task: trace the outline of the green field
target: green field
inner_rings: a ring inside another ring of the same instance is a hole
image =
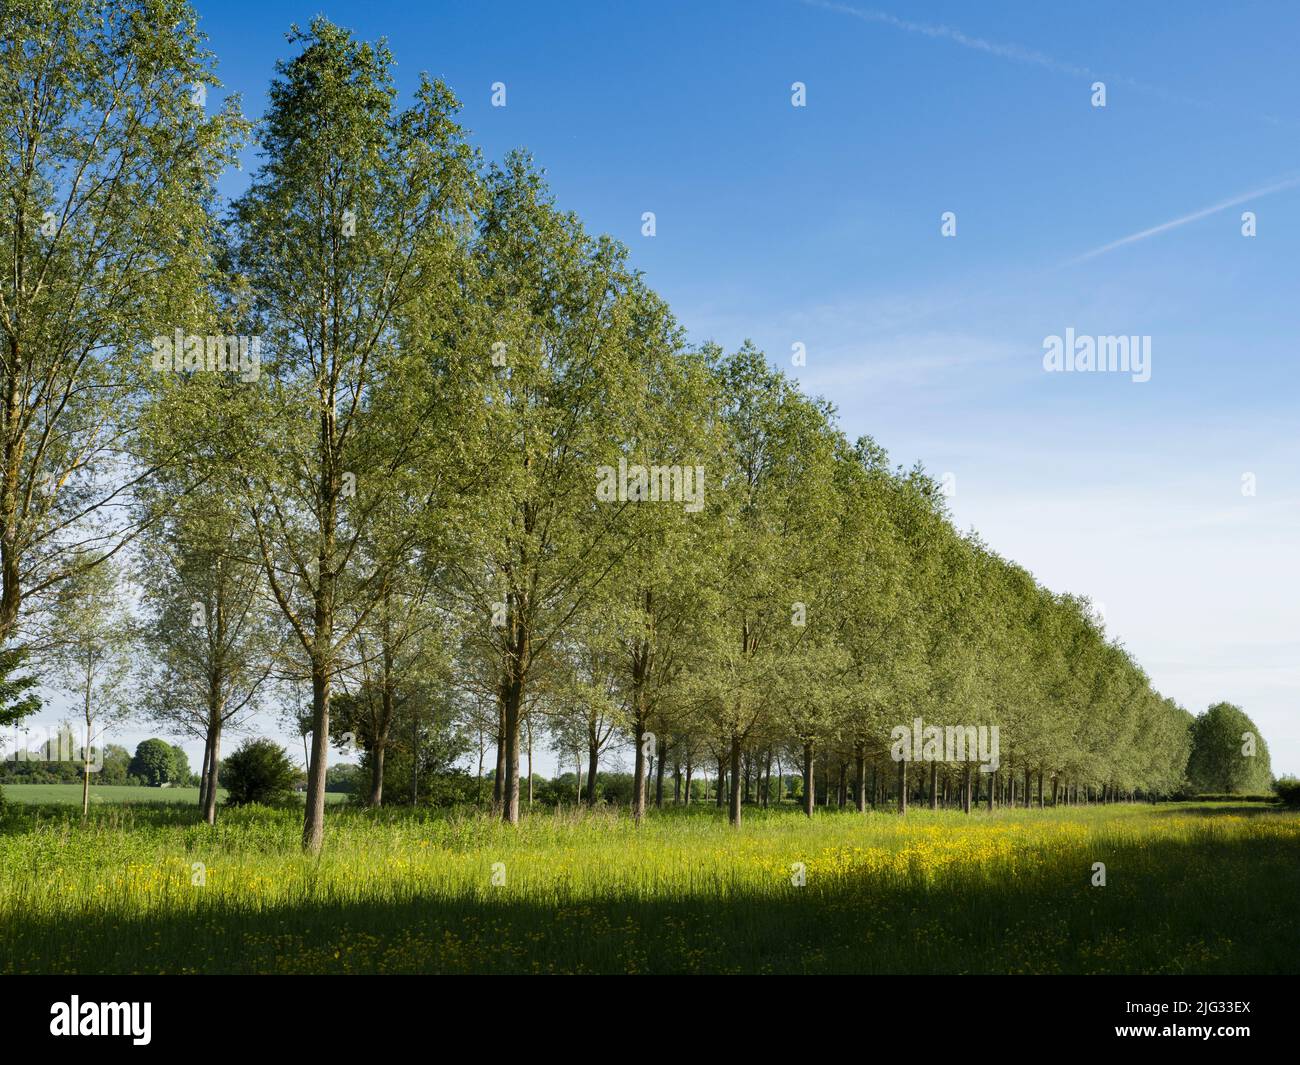
[[[90,792],[91,805],[107,805],[141,803],[186,804],[197,806],[199,788],[165,788],[126,785],[92,786]],[[4,797],[11,802],[25,804],[59,804],[81,806],[83,797],[81,784],[8,784],[3,786]],[[344,802],[347,797],[339,793],[326,792],[326,803]],[[218,788],[219,800],[224,801],[226,794],[224,789]]]
[[[116,786],[91,786],[90,801],[92,805],[107,805],[127,803],[188,803],[197,805],[199,788],[165,788],[126,785]],[[60,804],[81,806],[83,797],[82,784],[8,784],[3,786],[5,798],[10,802],[26,804]],[[225,793],[219,789],[219,794],[224,799]]]
[[[292,810],[224,810],[214,830],[198,823],[191,807],[137,803],[96,806],[86,824],[68,806],[10,806],[0,837],[0,972],[824,972],[1223,973],[1300,971],[1300,815],[1257,805],[1136,805],[987,813],[820,813],[810,822],[793,809],[748,811],[743,829],[733,831],[711,806],[654,813],[639,830],[615,813],[538,813],[512,829],[479,815],[338,808],[330,813],[325,851],[318,860],[299,853],[300,815]],[[1094,862],[1106,863],[1107,886],[1091,886]],[[800,862],[806,883],[794,885]]]

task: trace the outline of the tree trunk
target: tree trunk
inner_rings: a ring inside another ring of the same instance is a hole
[[[386,743],[377,739],[370,754],[371,770],[371,781],[368,805],[373,808],[382,806],[383,793],[383,778]],[[413,751],[412,772],[416,772],[416,762]]]
[[[483,730],[479,728],[479,745],[478,750],[479,754],[478,761],[476,793],[476,805],[481,807],[483,769],[485,757],[485,736]]]
[[[411,728],[411,748],[412,754],[410,802],[413,811],[418,805],[419,762],[418,758],[419,738],[418,715],[412,715]],[[482,748],[480,748],[480,756],[479,771],[481,777],[482,767]],[[476,794],[476,802],[481,796],[481,792]]]
[[[93,706],[92,702],[93,662],[88,653],[86,665],[86,681],[84,695],[83,715],[85,724],[85,739],[82,753],[83,767],[83,820],[88,816],[90,767],[92,760],[91,750],[93,731]],[[58,756],[63,757],[61,750]],[[46,751],[51,755],[55,752]]]
[[[587,799],[588,808],[594,808],[597,800],[597,790],[595,786],[597,778],[599,753],[599,745],[594,741],[589,741],[588,756]]]
[[[383,632],[382,655],[382,685],[378,720],[372,729],[371,767],[372,771],[371,790],[368,805],[373,808],[381,808],[383,800],[383,772],[387,742],[396,707],[396,681],[391,631],[391,596],[386,592],[382,617]],[[414,742],[412,748],[412,774],[418,775],[419,754],[418,749],[418,723],[414,723],[412,730]]]
[[[716,806],[720,809],[724,808],[726,804],[726,799],[724,789],[724,783],[726,779],[726,764],[725,757],[720,755],[718,758],[717,781],[716,794],[715,798]]]
[[[306,807],[302,845],[304,850],[311,854],[318,854],[323,843],[325,804],[324,786],[329,743],[330,699],[330,666],[317,652],[312,659],[313,720],[310,762],[308,772]],[[316,638],[316,647],[327,646],[332,640],[332,614],[327,618],[319,608]]]
[[[638,708],[633,722],[634,740],[634,765],[632,813],[634,823],[639,824],[644,816],[646,801],[646,775],[647,771],[644,745],[646,736],[644,708]]]
[[[204,752],[200,780],[199,808],[201,816],[206,809],[206,790],[208,783],[208,771],[212,741],[210,725],[205,735]]]
[[[663,756],[665,752],[661,752],[656,768],[655,803],[656,809],[662,809],[663,805],[664,782],[666,767],[666,758]]]
[[[970,815],[971,809],[972,767],[968,761],[965,765],[965,770],[963,794],[963,812]]]
[[[865,753],[862,745],[858,744],[855,749],[855,790],[856,808],[859,813],[866,813],[866,774]]]
[[[645,745],[650,709],[648,691],[653,659],[652,642],[647,635],[636,641],[631,662],[631,702],[633,713],[633,730],[635,747],[632,810],[634,824],[640,824],[644,816],[647,800],[647,773]],[[647,633],[652,632],[654,615],[653,592],[645,588],[643,598],[644,621]],[[661,752],[656,750],[655,755],[662,767]]]
[[[85,745],[83,751],[83,819],[88,816],[89,794],[90,764],[92,764],[91,749],[91,727],[88,719],[87,724]]]
[[[907,763],[906,759],[899,759],[898,764],[898,814],[905,815],[907,811]]]
[[[493,793],[493,812],[500,812],[502,805],[504,783],[505,739],[505,717],[504,698],[498,696],[498,721]]]
[[[739,827],[741,822],[742,780],[740,771],[741,753],[741,740],[738,734],[731,737],[730,760],[731,783],[730,792],[730,803],[729,822],[734,827]]]
[[[19,488],[27,442],[23,421],[20,383],[25,378],[27,357],[17,335],[10,333],[10,364],[5,375],[5,420],[3,436],[4,467],[3,490],[0,494],[0,637],[0,646],[9,641],[17,621],[21,603],[21,576],[22,548],[18,538],[24,519],[20,513],[20,495]],[[24,233],[24,211],[17,210],[14,217],[14,249],[20,248]]]
[[[804,790],[804,809],[805,815],[811,818],[813,814],[815,805],[815,782],[814,759],[814,747],[812,741],[804,743],[803,756]]]
[[[531,713],[525,720],[526,729],[528,776],[528,793],[527,802],[530,810],[533,804],[534,794],[533,751],[533,736],[531,724]]]
[[[221,739],[221,723],[219,719],[214,726],[210,742],[211,748],[211,755],[207,764],[207,776],[205,784],[203,815],[204,821],[210,825],[215,825],[217,801],[216,803],[219,784],[219,774]]]
[[[510,656],[509,676],[504,692],[505,761],[504,766],[505,779],[502,790],[502,819],[509,824],[517,824],[519,820],[520,725],[526,696],[526,681],[529,657],[529,640],[526,632],[516,636],[514,654]]]

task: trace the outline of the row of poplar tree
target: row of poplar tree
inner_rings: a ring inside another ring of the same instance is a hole
[[[288,685],[302,691],[310,741],[304,847],[322,846],[326,767],[334,744],[365,749],[380,802],[385,747],[423,712],[478,716],[499,752],[498,801],[505,821],[519,819],[521,745],[542,720],[595,759],[613,729],[635,749],[633,816],[644,815],[648,763],[692,751],[726,774],[731,821],[741,821],[745,764],[794,751],[812,809],[815,758],[851,767],[861,798],[869,765],[907,776],[888,751],[894,726],[998,726],[1003,793],[1158,794],[1180,786],[1188,758],[1190,715],[1157,692],[1124,649],[1105,636],[1086,599],[1052,593],[949,520],[941,487],[919,469],[898,470],[871,439],[846,440],[829,404],[805,394],[755,348],[694,347],[612,238],[591,236],[551,199],[540,173],[521,152],[489,165],[469,143],[451,90],[425,77],[401,106],[386,44],[362,42],[322,18],[288,36],[292,56],[276,66],[263,119],[246,122],[236,98],[208,106],[217,76],[190,9],[178,0],[9,0],[0,10],[0,126],[4,151],[0,297],[0,640],[7,649],[77,639],[88,692],[111,634],[134,626],[148,712],[204,738],[204,811],[214,818],[222,734]],[[215,186],[250,140],[261,152],[244,192],[226,204]],[[928,764],[910,778],[964,783],[976,767]],[[656,498],[639,491],[636,466],[650,467]]]

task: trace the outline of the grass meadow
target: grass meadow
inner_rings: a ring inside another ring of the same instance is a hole
[[[111,785],[91,787],[89,797],[92,805],[106,806],[135,803],[197,805],[199,792],[198,787],[164,788],[146,786]],[[74,805],[80,810],[83,796],[81,784],[3,784],[5,800],[13,803],[44,805]],[[326,803],[345,802],[346,796],[340,793],[326,792]],[[224,801],[227,794],[225,789],[217,788],[219,800]]]
[[[1015,811],[872,813],[821,811],[810,821],[794,809],[750,810],[737,832],[713,806],[654,811],[639,829],[617,811],[536,811],[512,829],[480,814],[335,808],[328,814],[326,848],[318,859],[301,854],[298,810],[222,810],[215,830],[202,824],[188,804],[128,803],[93,806],[87,823],[69,806],[12,803],[0,832],[0,973],[1264,973],[1300,971],[1300,814],[1255,804],[1122,805]],[[1092,886],[1097,862],[1105,864],[1106,886]]]
[[[91,786],[89,796],[92,805],[110,805],[133,803],[197,804],[199,788],[165,788],[125,785]],[[78,783],[64,784],[4,784],[4,796],[8,802],[42,805],[74,805],[80,810],[83,798],[82,784]],[[219,795],[224,799],[224,790],[218,789]]]

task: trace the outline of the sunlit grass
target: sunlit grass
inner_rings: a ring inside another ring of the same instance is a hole
[[[138,785],[91,785],[89,796],[91,805],[115,805],[125,803],[160,803],[164,804],[187,803],[197,806],[199,791],[198,787],[163,788]],[[82,785],[78,783],[62,784],[20,784],[3,785],[5,800],[14,803],[39,805],[60,804],[81,806],[83,798]],[[330,803],[342,802],[347,796],[327,791],[325,800]],[[226,796],[225,789],[218,788],[219,799],[224,800]]]
[[[746,824],[735,832],[714,808],[664,811],[637,828],[615,812],[536,813],[514,829],[479,815],[332,810],[324,854],[313,860],[299,851],[300,815],[297,811],[224,811],[215,830],[197,823],[190,807],[124,806],[96,808],[84,826],[77,811],[18,807],[0,840],[0,971],[445,971],[1155,972],[1293,971],[1300,966],[1300,816],[1262,808],[1134,805],[974,814],[914,810],[906,816],[821,812],[810,822],[795,810],[746,810]],[[1097,861],[1106,864],[1106,886],[1092,886]]]

